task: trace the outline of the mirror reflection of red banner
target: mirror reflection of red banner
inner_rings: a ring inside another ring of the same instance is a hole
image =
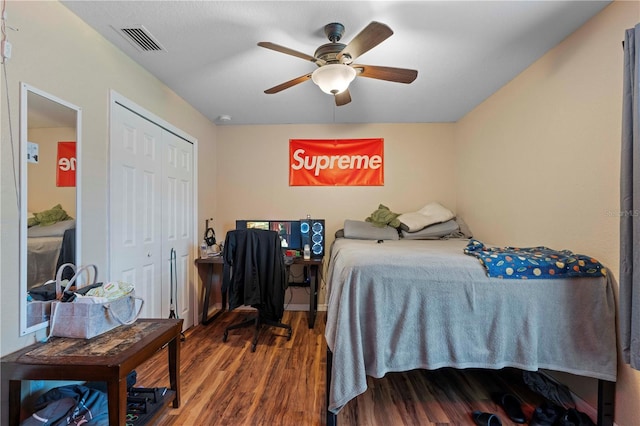
[[[56,187],[76,187],[76,142],[58,142],[58,147],[56,167]]]
[[[310,140],[306,139],[290,139],[289,160],[289,186],[384,186],[384,140],[381,138],[371,139]]]

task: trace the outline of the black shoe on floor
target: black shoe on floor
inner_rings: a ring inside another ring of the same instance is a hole
[[[492,413],[482,412],[478,411],[474,411],[471,415],[473,420],[476,425],[481,426],[502,426],[502,423],[498,416]]]
[[[508,393],[499,393],[493,395],[495,400],[503,409],[507,415],[513,422],[518,423],[525,423],[526,419],[524,414],[522,410],[521,402],[515,395]]]
[[[561,416],[556,424],[558,426],[595,426],[595,423],[590,419],[588,415],[579,411],[574,408],[569,408],[565,414]]]
[[[534,410],[531,421],[528,426],[552,426],[556,425],[559,420],[565,413],[565,409],[563,408],[548,402],[545,402]]]

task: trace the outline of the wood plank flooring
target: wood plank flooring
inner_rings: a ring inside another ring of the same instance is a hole
[[[286,311],[283,321],[293,327],[293,336],[289,342],[284,336],[285,330],[267,327],[262,329],[255,354],[250,351],[253,328],[232,330],[226,343],[222,342],[224,328],[243,319],[251,313],[242,310],[223,315],[207,326],[200,325],[188,330],[181,351],[181,407],[177,409],[167,408],[159,418],[156,425],[257,425],[312,426],[325,424],[325,386],[326,346],[324,340],[325,312],[319,312],[314,329],[308,329],[306,312]],[[474,425],[470,413],[475,410],[494,412],[501,418],[503,425],[514,425],[491,398],[493,392],[512,392],[524,401],[523,409],[528,418],[543,399],[523,385],[520,371],[508,369],[498,371],[441,369],[434,371],[419,370],[403,373],[391,373],[380,379],[368,379],[369,389],[342,409],[338,416],[338,426],[415,425]],[[168,386],[166,348],[137,369],[137,386],[148,387]]]

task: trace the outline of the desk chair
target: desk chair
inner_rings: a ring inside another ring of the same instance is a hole
[[[254,326],[255,328],[251,351],[255,352],[260,331],[263,325],[282,328],[287,330],[287,340],[291,339],[292,331],[291,326],[280,322],[284,312],[284,300],[288,279],[285,268],[279,236],[276,231],[256,229],[228,231],[225,240],[223,257],[224,261],[223,287],[228,293],[230,311],[241,305],[251,306],[257,310],[257,314],[249,319],[227,327],[224,332],[223,342],[227,341],[229,331],[235,329]]]

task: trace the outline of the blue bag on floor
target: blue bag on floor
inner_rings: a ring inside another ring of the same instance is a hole
[[[21,423],[22,426],[49,426],[72,425],[99,426],[109,426],[107,393],[82,385],[69,385],[51,389],[39,397],[36,402],[34,414]]]

